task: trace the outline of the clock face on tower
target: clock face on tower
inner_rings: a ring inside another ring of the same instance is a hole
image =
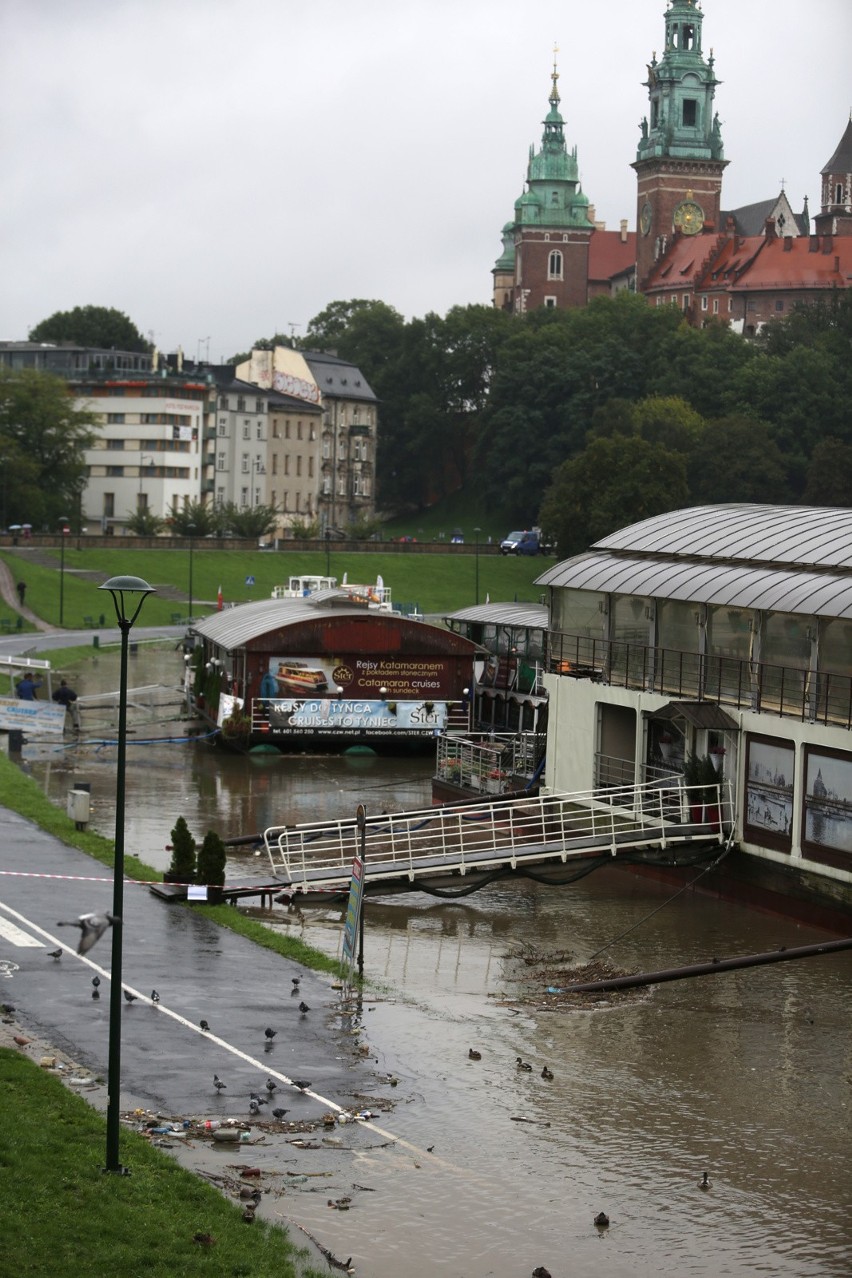
[[[650,231],[652,223],[652,207],[647,200],[642,207],[640,215],[640,225],[642,234],[647,236]]]
[[[674,225],[685,235],[693,235],[698,233],[702,230],[704,223],[704,213],[701,207],[693,200],[687,198],[675,208],[673,216]]]

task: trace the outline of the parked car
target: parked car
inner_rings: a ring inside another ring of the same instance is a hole
[[[533,556],[544,552],[537,532],[526,530],[511,531],[500,544],[501,554],[529,555]]]

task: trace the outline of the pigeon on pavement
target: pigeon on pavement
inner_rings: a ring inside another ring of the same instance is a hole
[[[126,989],[124,989],[123,994],[125,1001],[129,1004],[136,1000],[137,996]]]
[[[63,951],[60,947],[59,949],[49,952],[47,956],[55,960],[61,959]]]
[[[201,1030],[205,1032],[208,1032],[210,1028],[208,1022],[202,1018],[199,1023]]]
[[[94,945],[112,924],[120,919],[108,912],[101,914],[90,913],[80,916],[77,920],[69,921],[60,921],[56,926],[75,926],[81,928],[81,936],[77,951],[78,955],[86,954]]]
[[[264,1032],[266,1039],[270,1041],[276,1036],[277,1030],[267,1027]]]

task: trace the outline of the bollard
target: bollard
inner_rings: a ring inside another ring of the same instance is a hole
[[[93,637],[93,647],[97,650],[100,646],[100,638],[96,633]]]
[[[22,729],[11,729],[8,734],[8,739],[9,755],[16,754],[20,755],[22,753],[24,738]]]

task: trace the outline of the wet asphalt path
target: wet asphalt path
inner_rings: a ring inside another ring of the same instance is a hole
[[[275,1102],[291,1110],[288,1121],[315,1119],[333,1103],[350,1108],[349,1093],[364,1090],[364,1067],[357,1064],[337,1010],[339,995],[324,978],[219,927],[189,908],[160,901],[147,888],[124,885],[123,985],[141,997],[122,1007],[121,1110],[142,1107],[180,1116],[247,1117],[250,1092],[265,1094],[264,1082],[271,1075],[279,1085]],[[56,927],[57,921],[112,908],[111,871],[13,813],[0,810],[0,1000],[16,1007],[16,1019],[105,1079],[108,1055],[110,933],[106,934],[83,959],[76,956],[78,929]],[[315,1095],[299,1093],[287,1080],[308,1080]],[[216,1072],[228,1089],[217,1095],[211,1081]],[[101,977],[100,998],[92,999],[93,976]],[[278,1032],[270,1044],[263,1033],[267,1026]],[[48,956],[58,945],[64,950],[59,961]],[[154,988],[162,1001],[155,1007],[149,1000]],[[312,1008],[306,1015],[298,1010],[302,999]],[[293,993],[292,977],[300,977],[299,992]],[[211,1026],[208,1034],[199,1029],[202,1018]]]

